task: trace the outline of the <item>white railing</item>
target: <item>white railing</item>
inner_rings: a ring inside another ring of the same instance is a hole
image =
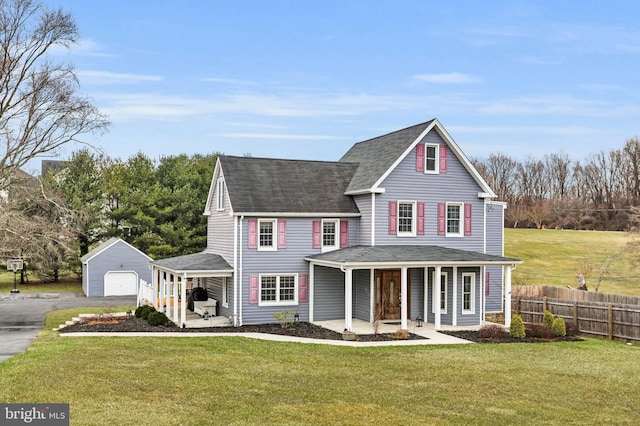
[[[157,302],[155,301],[156,297],[154,297],[157,292],[154,288],[153,284],[147,282],[141,279],[140,280],[139,284],[138,301],[138,306],[145,304],[149,304],[153,305]]]

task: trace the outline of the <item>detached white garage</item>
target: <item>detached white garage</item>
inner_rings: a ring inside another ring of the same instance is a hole
[[[88,297],[120,296],[137,294],[138,283],[140,279],[151,282],[151,272],[149,265],[151,258],[122,239],[112,238],[92,250],[81,258],[82,264],[82,285],[84,293]]]

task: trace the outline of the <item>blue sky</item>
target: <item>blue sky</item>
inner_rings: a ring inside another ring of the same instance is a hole
[[[83,92],[110,117],[113,126],[106,135],[84,138],[110,156],[125,159],[140,151],[154,158],[165,155],[221,152],[231,155],[329,160],[338,160],[353,143],[437,117],[469,157],[484,157],[499,151],[519,159],[563,151],[578,160],[598,151],[622,147],[626,139],[638,135],[640,111],[640,3],[630,1],[580,2],[460,1],[203,1],[45,0],[46,4],[71,12],[79,27],[81,42],[62,58],[75,64]]]

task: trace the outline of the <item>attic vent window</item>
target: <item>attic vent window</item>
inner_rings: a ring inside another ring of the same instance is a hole
[[[220,211],[224,210],[224,195],[225,189],[224,180],[221,178],[217,180],[216,190],[217,196],[217,210]]]

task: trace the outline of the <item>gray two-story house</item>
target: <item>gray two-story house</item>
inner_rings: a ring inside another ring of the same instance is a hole
[[[307,161],[224,156],[218,157],[204,214],[208,217],[208,245],[202,253],[152,262],[153,279],[175,297],[174,322],[185,324],[185,306],[178,308],[177,299],[186,297],[185,284],[189,278],[206,289],[210,297],[217,300],[218,314],[230,317],[236,325],[274,322],[273,314],[284,310],[296,312],[302,322],[344,319],[345,329],[351,329],[353,320],[398,322],[403,329],[418,318],[440,330],[441,325],[480,325],[487,313],[504,312],[506,325],[510,320],[511,269],[520,260],[503,257],[503,219],[505,204],[493,201],[494,193],[437,119],[433,120],[356,144],[337,162]]]

